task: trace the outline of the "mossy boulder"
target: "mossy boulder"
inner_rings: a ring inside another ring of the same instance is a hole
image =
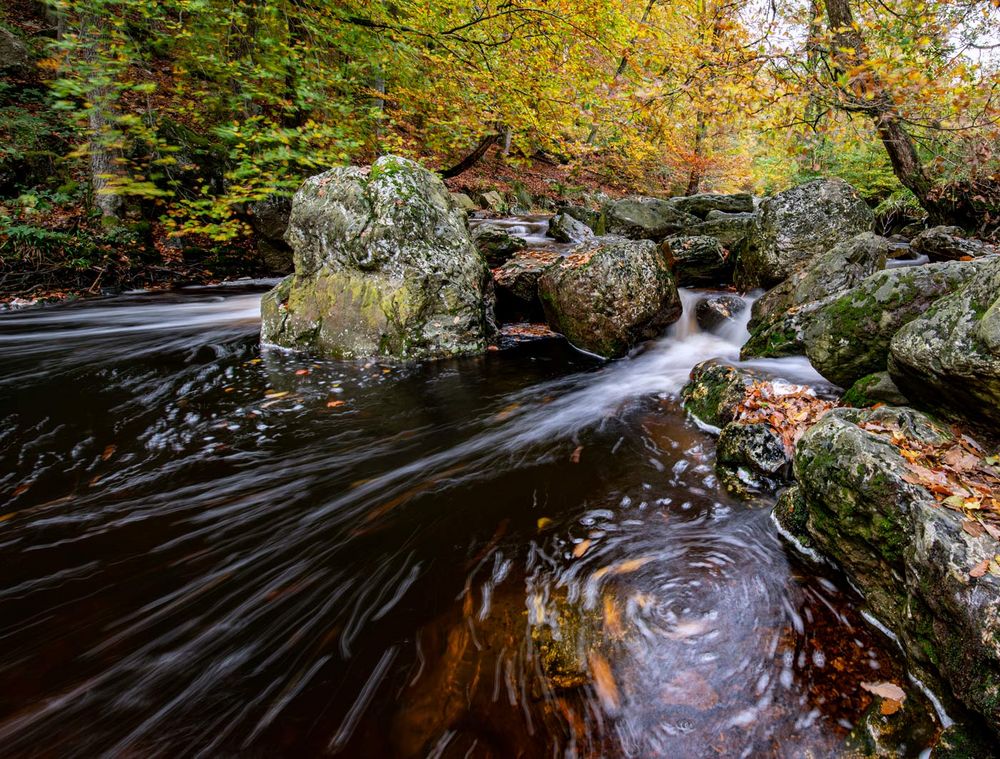
[[[386,357],[417,360],[485,351],[488,329],[486,299],[490,270],[471,241],[463,214],[452,204],[442,180],[413,161],[386,155],[369,167],[341,167],[307,179],[294,196],[286,239],[294,251],[295,272],[262,299],[262,342],[339,358]]]
[[[745,397],[747,390],[757,377],[752,373],[712,359],[698,364],[692,369],[690,378],[681,391],[681,396],[685,410],[701,422],[712,427],[721,428],[733,421],[738,407]]]
[[[955,261],[967,258],[973,258],[1000,253],[1000,248],[980,240],[966,237],[964,232],[961,228],[952,226],[937,226],[922,231],[912,239],[910,246],[913,251],[926,256],[932,261]]]
[[[547,235],[558,242],[567,243],[575,243],[590,239],[594,236],[593,230],[584,222],[564,211],[560,211],[550,218],[548,226]]]
[[[738,496],[745,497],[762,492],[772,492],[789,479],[791,468],[791,459],[778,432],[770,424],[737,422],[726,425],[721,431],[717,446],[716,469],[724,486]]]
[[[950,693],[979,716],[1000,736],[1000,578],[988,573],[975,579],[968,574],[975,565],[998,554],[998,543],[986,533],[977,537],[962,529],[964,515],[940,506],[928,490],[915,483],[900,450],[882,430],[897,430],[908,439],[937,446],[950,440],[951,433],[921,413],[905,408],[882,407],[868,410],[837,409],[825,415],[799,441],[794,458],[794,473],[808,513],[804,527],[815,547],[838,564],[864,596],[870,611],[898,637],[914,674],[945,695]]]
[[[9,75],[16,77],[26,77],[32,74],[34,66],[32,52],[28,45],[16,35],[0,25],[0,74]]]
[[[501,266],[494,269],[493,274],[496,297],[496,316],[502,321],[537,320],[545,319],[539,294],[539,280],[543,273],[560,260],[560,255],[554,251],[538,250],[526,250],[515,254]]]
[[[696,195],[675,197],[669,200],[680,211],[706,219],[712,212],[727,213],[752,213],[754,209],[753,197],[748,193],[723,194],[709,193],[701,193]]]
[[[549,325],[580,349],[608,358],[624,356],[638,341],[658,336],[664,328],[679,318],[682,308],[676,284],[665,259],[655,243],[647,240],[633,241],[604,237],[595,248],[559,259],[557,263],[543,273],[539,280],[539,292]]]
[[[731,276],[729,253],[713,236],[671,236],[663,242],[662,249],[680,286],[715,285],[726,282]]]
[[[802,184],[763,200],[758,209],[757,220],[750,246],[737,263],[737,283],[742,287],[773,286],[793,273],[799,264],[858,234],[872,231],[875,216],[854,187],[840,179],[819,179]]]
[[[882,403],[899,406],[908,405],[909,401],[901,392],[895,384],[887,371],[881,371],[863,377],[855,382],[842,397],[842,402],[846,405],[858,408],[862,408]]]
[[[842,387],[848,387],[866,375],[886,370],[890,343],[894,335],[905,325],[925,312],[937,300],[956,291],[983,270],[982,262],[948,262],[921,266],[903,267],[877,272],[840,297],[815,311],[803,331],[805,352],[813,365],[825,378]]]
[[[770,357],[800,354],[804,352],[804,333],[814,315],[822,306],[861,282],[874,272],[884,267],[889,248],[888,240],[869,232],[857,235],[844,241],[798,265],[796,274],[773,288],[754,302],[748,328],[752,336],[743,347],[741,355],[745,357]]]
[[[671,201],[650,197],[633,197],[609,202],[604,207],[603,212],[606,233],[638,240],[644,239],[659,242],[670,235],[677,234],[701,221],[698,217],[680,210]]]
[[[513,235],[504,228],[487,223],[482,223],[474,227],[471,234],[473,242],[491,268],[500,266],[508,260],[516,253],[524,249],[528,245],[524,239]]]
[[[895,382],[908,397],[946,413],[965,417],[974,424],[995,433],[1000,426],[1000,255],[976,261],[976,273],[967,284],[953,294],[940,299],[923,314],[898,331],[891,341],[888,368]]]

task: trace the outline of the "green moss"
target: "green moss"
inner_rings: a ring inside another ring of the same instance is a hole
[[[843,396],[842,401],[847,405],[857,408],[870,407],[877,402],[866,394],[869,387],[878,382],[880,374],[872,374],[858,380]]]

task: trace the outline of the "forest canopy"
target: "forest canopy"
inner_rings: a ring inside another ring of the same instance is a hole
[[[414,157],[450,176],[490,149],[502,151],[510,163],[543,159],[630,191],[657,194],[745,189],[766,193],[816,175],[839,175],[856,185],[873,204],[926,209],[933,217],[983,229],[996,222],[1000,139],[1000,8],[997,0],[782,0],[742,2],[719,0],[547,0],[529,1],[371,0],[56,0],[44,7],[49,28],[34,38],[47,105],[68,119],[67,151],[87,175],[90,203],[105,216],[157,218],[171,235],[202,234],[221,241],[238,237],[246,228],[241,212],[247,203],[294,190],[303,177],[334,165],[366,162],[388,152]],[[13,28],[14,10],[3,21]]]

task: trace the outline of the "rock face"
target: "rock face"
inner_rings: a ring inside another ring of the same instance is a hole
[[[532,251],[517,253],[508,261],[493,271],[496,296],[496,309],[498,318],[504,321],[511,321],[544,319],[544,314],[539,296],[538,282],[542,274],[559,260],[559,254],[551,251]]]
[[[701,329],[707,331],[713,331],[725,324],[734,322],[738,316],[747,310],[747,302],[737,295],[728,295],[724,294],[706,298],[698,302],[695,308],[696,321]]]
[[[471,242],[463,214],[452,204],[442,180],[410,160],[386,155],[369,167],[336,168],[306,180],[294,197],[286,239],[294,251],[295,271],[262,299],[262,342],[306,350],[341,359],[380,356],[419,360],[485,350],[488,326],[485,302],[489,274],[485,261]]]
[[[898,387],[909,397],[938,409],[964,416],[978,426],[1000,426],[1000,256],[974,262],[979,268],[978,273],[959,291],[938,301],[925,313],[902,328],[891,340],[889,370]]]
[[[697,285],[712,285],[722,283],[729,279],[731,269],[728,252],[714,237],[704,236],[676,236],[665,239],[662,249],[680,286]]]
[[[717,450],[716,468],[721,480],[726,488],[738,495],[745,496],[755,492],[771,492],[778,488],[788,477],[791,461],[779,434],[769,424],[733,422],[725,426],[720,433]]]
[[[816,369],[831,382],[846,388],[864,376],[886,370],[890,341],[899,329],[922,314],[938,299],[957,290],[983,269],[981,262],[949,262],[885,270],[872,275],[844,295],[822,307],[812,315],[803,333],[805,352]]]
[[[499,227],[484,223],[475,227],[472,232],[472,240],[490,267],[498,267],[508,260],[517,252],[526,247],[526,242],[520,238]]]
[[[742,349],[743,357],[796,355],[803,352],[803,334],[812,316],[822,304],[853,287],[884,266],[889,249],[889,241],[871,233],[862,233],[836,245],[830,250],[817,255],[799,266],[795,276],[789,278],[754,302],[749,328],[751,337]]]
[[[908,408],[883,408],[867,410],[839,409],[824,416],[799,442],[794,459],[794,469],[805,510],[805,528],[813,544],[837,562],[863,594],[874,615],[897,634],[916,674],[933,686],[948,682],[954,695],[968,707],[982,715],[994,732],[1000,733],[1000,579],[988,573],[978,578],[969,577],[969,569],[997,553],[997,543],[987,534],[975,537],[962,529],[963,514],[940,506],[925,488],[907,481],[907,463],[889,437],[858,425],[867,422],[876,429],[900,429],[908,438],[938,445],[950,436],[925,416]]]
[[[643,239],[653,240],[659,242],[669,235],[678,233],[700,222],[699,218],[678,209],[675,204],[667,200],[647,197],[635,197],[610,202],[604,208],[605,227],[608,234],[618,235],[636,240]]]
[[[840,179],[821,179],[805,183],[766,199],[760,204],[755,231],[749,249],[738,261],[737,282],[741,287],[773,286],[790,275],[800,263],[833,247],[837,244],[863,232],[870,232],[874,224],[874,214],[852,186]]]
[[[549,221],[547,234],[558,242],[567,243],[579,242],[594,237],[594,232],[586,223],[565,212],[561,212],[554,215]]]
[[[30,74],[33,66],[31,52],[27,45],[13,33],[0,26],[0,73],[9,74],[16,76],[26,76]]]
[[[753,197],[749,193],[726,194],[703,193],[695,195],[671,198],[670,202],[680,211],[703,218],[707,218],[714,213],[730,214],[735,213],[753,213],[754,209]]]
[[[577,347],[604,357],[621,357],[639,341],[657,336],[665,327],[680,317],[681,303],[672,274],[657,246],[652,241],[634,241],[605,238],[598,247],[586,252],[562,258],[542,275],[539,281],[539,292],[550,327],[564,335]]]
[[[257,236],[257,247],[269,271],[276,274],[286,275],[293,270],[293,257],[291,249],[284,240],[291,211],[291,198],[277,195],[273,195],[252,204],[248,208],[250,224]]]
[[[965,238],[964,231],[957,227],[947,226],[937,226],[923,231],[913,238],[910,245],[915,252],[925,255],[932,261],[939,261],[958,260],[969,257],[974,258],[990,254],[1000,253],[1000,248],[979,240]]]

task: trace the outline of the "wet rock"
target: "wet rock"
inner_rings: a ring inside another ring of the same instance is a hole
[[[945,443],[951,434],[924,415],[907,408],[882,407],[868,410],[838,409],[827,414],[800,439],[794,458],[794,472],[808,512],[806,531],[816,547],[840,566],[863,594],[872,613],[898,636],[913,672],[924,681],[947,692],[944,683],[961,702],[982,716],[995,732],[1000,731],[1000,579],[988,573],[978,578],[970,577],[969,570],[997,553],[998,545],[987,533],[976,537],[962,529],[963,514],[940,506],[928,490],[909,481],[907,463],[888,435],[858,426],[867,422],[877,429],[899,429],[908,439],[935,445]]]
[[[706,236],[674,236],[666,239],[661,246],[680,286],[696,285],[712,285],[722,283],[729,279],[730,271],[730,264],[728,252],[715,238]]]
[[[491,268],[498,267],[508,260],[517,252],[524,249],[527,244],[525,240],[511,234],[503,228],[484,223],[476,226],[471,233],[473,242]]]
[[[634,240],[645,239],[659,242],[669,235],[676,234],[701,222],[698,217],[679,211],[671,201],[647,197],[634,197],[610,202],[604,206],[605,227],[608,234],[620,235]]]
[[[891,340],[889,370],[897,385],[908,397],[946,413],[964,416],[978,427],[996,429],[1000,424],[1000,256],[970,263],[977,267],[977,273],[967,284],[955,293],[939,300],[925,313],[902,328]]]
[[[565,212],[560,212],[553,216],[549,221],[547,234],[558,242],[567,243],[579,242],[594,237],[594,231],[585,223]]]
[[[530,213],[534,205],[534,199],[532,195],[522,183],[518,181],[514,181],[512,185],[511,201],[510,206],[511,212],[517,215],[525,215]]]
[[[781,491],[774,506],[773,515],[775,519],[787,535],[795,539],[802,546],[810,549],[812,541],[809,537],[807,529],[808,509],[798,485],[792,484]]]
[[[901,702],[875,695],[871,704],[850,733],[845,743],[846,755],[852,757],[878,759],[895,759],[899,757],[919,754],[924,747],[933,744],[937,728],[930,706],[916,688],[910,687]]]
[[[266,269],[269,273],[276,275],[286,275],[293,271],[294,265],[294,258],[292,250],[287,244],[275,243],[261,238],[257,243],[257,248]]]
[[[500,267],[494,269],[493,274],[497,301],[496,308],[497,317],[502,321],[510,321],[540,319],[545,318],[539,294],[538,282],[542,274],[560,259],[559,254],[551,251],[540,251],[528,250],[516,254]]]
[[[861,282],[871,274],[884,266],[890,245],[886,239],[871,233],[862,233],[838,244],[828,251],[819,254],[800,265],[796,273],[755,301],[748,326],[751,336],[740,354],[745,357],[768,357],[800,354],[804,352],[804,332],[813,316],[823,305]]]
[[[452,205],[445,186],[437,176],[407,159],[385,155],[369,167],[340,167],[307,179],[294,197],[286,239],[294,250],[295,271],[262,299],[262,342],[340,358],[383,356],[413,360],[485,351],[488,328],[485,302],[489,271],[469,236],[464,215]]]
[[[742,287],[773,286],[793,273],[799,264],[862,232],[871,232],[875,216],[853,186],[839,179],[818,179],[792,188],[762,201],[758,210],[757,222],[749,249],[737,263],[737,283]]]
[[[671,198],[670,202],[680,211],[703,218],[714,212],[721,213],[751,213],[755,210],[753,198],[749,193],[726,194],[704,193],[695,195]]]
[[[29,76],[33,70],[33,64],[31,51],[27,44],[7,29],[0,27],[0,73],[21,77]]]
[[[558,208],[558,212],[571,217],[585,224],[597,235],[605,235],[605,226],[602,214],[599,212],[583,206],[573,205],[563,205]]]
[[[561,258],[556,265],[546,270],[539,280],[539,292],[549,325],[564,335],[577,347],[604,357],[621,357],[640,340],[656,337],[665,327],[680,318],[681,305],[675,282],[668,266],[657,246],[651,241],[635,241],[604,238],[599,246],[583,253]]]
[[[734,420],[738,406],[744,399],[747,390],[756,378],[754,374],[717,361],[713,359],[696,365],[692,370],[689,382],[681,389],[681,397],[686,410],[704,424],[717,428],[722,428]]]
[[[926,256],[932,261],[947,261],[958,260],[969,257],[973,258],[1000,253],[1000,248],[985,242],[974,239],[967,239],[961,228],[952,226],[936,226],[921,232],[912,239],[910,246],[916,252]]]
[[[452,201],[455,206],[462,211],[468,214],[476,211],[480,208],[472,199],[469,195],[459,192],[451,192],[449,194]]]
[[[725,426],[720,433],[717,450],[716,468],[721,480],[728,490],[742,496],[774,490],[788,478],[791,460],[780,436],[769,424],[733,422]]]
[[[813,314],[803,332],[805,352],[813,365],[825,378],[842,387],[849,387],[864,376],[887,369],[890,340],[905,325],[925,312],[936,300],[957,290],[983,270],[982,262],[949,262],[919,266],[896,268],[879,272],[865,279],[856,287],[820,308]]]
[[[729,253],[731,261],[735,261],[748,248],[756,219],[755,214],[749,213],[733,214],[713,211],[709,213],[707,219],[685,229],[683,234],[690,235],[702,235],[715,238]]]
[[[855,382],[843,396],[842,401],[845,405],[861,408],[871,406],[880,403],[899,406],[908,405],[909,401],[898,388],[886,370],[865,376]]]
[[[747,302],[742,298],[736,295],[724,294],[703,299],[697,303],[695,310],[696,320],[701,329],[707,331],[714,331],[724,324],[734,322],[738,316],[746,310]]]

